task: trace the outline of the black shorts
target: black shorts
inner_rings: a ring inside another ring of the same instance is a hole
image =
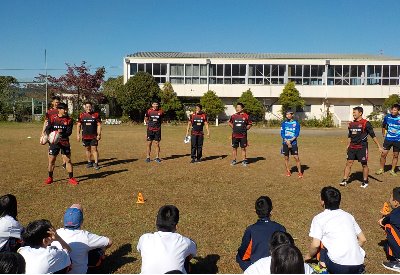
[[[383,149],[389,151],[390,151],[393,146],[393,152],[400,152],[400,141],[390,141],[385,139],[383,145]]]
[[[148,130],[147,131],[147,141],[159,141],[157,142],[161,141],[161,130],[156,131]]]
[[[60,152],[60,150],[62,155],[67,155],[67,156],[71,154],[71,152],[70,145],[62,145],[59,143],[57,144],[50,144],[49,147],[49,155],[53,156],[57,156]]]
[[[233,137],[232,138],[232,147],[234,148],[238,148],[240,144],[241,149],[242,148],[246,148],[248,145],[247,136],[241,138]]]
[[[91,139],[84,139],[82,140],[83,146],[87,147],[92,146],[98,146],[98,140],[95,138]]]
[[[357,160],[363,164],[367,164],[368,160],[368,147],[366,146],[361,147],[363,148],[358,149],[348,148],[347,155],[347,160]]]
[[[289,154],[292,155],[298,155],[298,148],[297,144],[292,144],[292,146],[290,149],[286,143],[285,142],[282,146],[281,153],[282,154],[285,156],[289,156]]]

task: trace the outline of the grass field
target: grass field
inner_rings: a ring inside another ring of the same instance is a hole
[[[12,193],[16,195],[19,203],[19,219],[23,225],[36,219],[47,218],[57,227],[62,226],[62,216],[66,208],[74,203],[83,203],[85,216],[84,227],[90,231],[111,237],[115,244],[108,252],[106,263],[100,273],[140,273],[140,255],[136,250],[137,241],[143,233],[154,231],[157,210],[164,204],[174,204],[180,209],[181,215],[178,231],[196,241],[198,246],[198,263],[194,270],[201,272],[237,273],[241,272],[234,259],[245,227],[256,221],[254,202],[261,195],[271,196],[274,205],[273,219],[283,224],[296,239],[296,244],[304,254],[310,242],[308,232],[312,218],[322,210],[319,201],[319,193],[322,187],[328,185],[339,186],[345,161],[346,130],[304,130],[299,145],[302,163],[305,169],[304,178],[300,180],[295,173],[291,178],[285,177],[283,161],[280,151],[280,138],[277,131],[253,128],[249,134],[250,145],[248,156],[251,162],[248,167],[237,166],[231,167],[230,129],[225,126],[211,127],[211,139],[206,141],[204,147],[205,162],[190,165],[189,145],[183,144],[184,126],[164,126],[161,155],[164,160],[161,164],[144,162],[145,154],[145,126],[105,126],[100,147],[101,170],[85,169],[84,148],[72,138],[72,156],[75,176],[81,181],[79,186],[67,185],[67,173],[60,167],[61,161],[57,159],[57,166],[54,174],[55,184],[45,187],[43,183],[47,176],[47,146],[39,145],[40,124],[0,124],[0,173],[2,177],[0,194]],[[371,172],[370,186],[366,189],[359,188],[361,167],[357,162],[353,169],[355,180],[346,188],[342,188],[342,208],[354,215],[368,240],[365,249],[367,253],[366,266],[368,273],[382,273],[386,271],[380,266],[385,257],[379,242],[384,239],[384,234],[377,224],[383,202],[387,200],[393,187],[400,185],[400,179],[388,175],[376,176]],[[370,141],[370,168],[373,173],[378,167],[379,157],[377,149]],[[136,205],[137,192],[142,192],[147,202],[143,205]]]

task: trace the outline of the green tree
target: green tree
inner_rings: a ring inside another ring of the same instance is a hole
[[[102,91],[106,98],[110,106],[110,115],[113,116],[118,116],[122,115],[122,111],[121,107],[118,103],[117,99],[123,92],[123,86],[124,88],[123,80],[123,76],[118,76],[117,78],[109,77],[102,85]]]
[[[218,115],[226,109],[225,105],[222,101],[216,94],[214,91],[210,90],[208,92],[204,93],[200,100],[200,104],[202,105],[204,110],[207,114],[210,119],[211,120],[215,120]]]
[[[174,119],[176,118],[180,120],[182,119],[183,107],[181,102],[174,91],[172,86],[170,82],[166,82],[160,92],[161,106],[165,113],[167,119]]]
[[[303,107],[305,103],[305,101],[301,98],[300,93],[295,86],[295,81],[294,83],[293,81],[286,84],[282,92],[279,97],[278,102],[282,105],[281,112],[283,116],[284,117],[287,110],[290,109],[294,109]]]
[[[382,111],[386,113],[387,110],[391,108],[391,106],[395,104],[399,104],[400,102],[400,96],[397,94],[393,94],[384,100],[383,106],[382,104],[383,109]]]
[[[265,112],[264,107],[260,101],[256,98],[253,95],[253,94],[249,88],[247,91],[243,92],[241,96],[235,103],[240,102],[244,104],[245,106],[245,111],[250,115],[253,120],[258,121],[263,120],[265,116]]]
[[[135,120],[139,120],[143,119],[144,114],[146,110],[150,107],[153,100],[160,101],[160,90],[159,86],[155,80],[154,80],[153,76],[145,72],[138,72],[135,76],[131,77],[125,84],[123,87],[122,92],[117,98],[117,101],[121,106],[123,110],[124,114],[130,116],[130,118]]]
[[[16,90],[15,88],[18,82],[16,81],[18,80],[11,76],[0,76],[0,120],[6,120],[9,114],[13,114],[13,108],[17,94],[16,96]]]

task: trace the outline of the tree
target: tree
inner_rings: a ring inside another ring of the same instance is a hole
[[[131,77],[125,84],[123,87],[122,92],[117,98],[117,101],[122,107],[124,114],[130,116],[131,119],[137,120],[142,119],[146,110],[150,107],[153,100],[160,101],[160,90],[159,86],[152,76],[145,72],[138,72],[135,76]]]
[[[79,110],[82,101],[89,100],[97,103],[103,99],[103,95],[100,91],[100,87],[104,80],[105,68],[103,67],[98,68],[92,75],[90,72],[90,66],[87,66],[85,61],[83,61],[80,66],[67,64],[67,73],[59,77],[47,76],[50,94],[59,94],[66,99],[72,100],[75,111]],[[37,79],[43,82],[47,77],[41,73]]]
[[[299,92],[295,86],[295,81],[294,83],[293,81],[286,84],[281,94],[280,94],[278,102],[282,105],[281,112],[283,116],[284,117],[287,110],[290,109],[302,108],[304,106],[305,102],[301,97]]]
[[[117,78],[109,77],[102,85],[102,91],[105,96],[107,99],[110,106],[110,114],[113,116],[120,116],[122,113],[121,107],[118,103],[117,99],[123,92],[123,86],[124,88],[123,80],[123,76],[118,76]]]
[[[400,103],[400,96],[397,94],[392,94],[387,98],[385,99],[383,104],[382,106],[383,110],[382,110],[385,114],[389,108],[390,109],[392,105]]]
[[[243,92],[241,96],[237,101],[236,103],[239,102],[243,103],[245,106],[245,111],[250,115],[252,119],[258,121],[263,120],[265,116],[265,112],[264,107],[260,101],[256,98],[253,95],[253,94],[249,88],[247,91]]]
[[[11,76],[0,76],[0,120],[6,120],[9,114],[13,114],[13,107],[15,103],[16,95],[16,90],[15,90],[17,83],[17,79]]]
[[[201,98],[200,100],[200,104],[202,105],[204,110],[207,114],[209,116],[210,120],[214,120],[218,115],[226,109],[225,105],[222,101],[216,94],[214,91],[210,90],[204,94]]]
[[[174,91],[172,86],[170,82],[166,82],[160,92],[161,106],[162,108],[166,114],[166,118],[169,119],[173,119],[178,118],[179,120],[182,119],[182,112],[184,115],[183,107],[181,102]]]

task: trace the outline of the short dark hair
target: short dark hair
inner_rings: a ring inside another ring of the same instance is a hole
[[[244,110],[245,106],[243,103],[239,102],[237,102],[236,105],[237,107],[238,105],[241,106]]]
[[[160,104],[158,99],[153,99],[151,102],[151,104],[156,103],[156,104]]]
[[[359,106],[355,107],[354,106],[353,110],[356,110],[360,112],[361,113],[363,113],[363,108]]]
[[[339,209],[340,204],[341,200],[341,194],[339,190],[338,189],[331,186],[327,186],[327,187],[322,188],[321,193],[321,200],[324,201],[325,209],[334,210]]]
[[[272,204],[272,200],[267,196],[262,196],[258,198],[255,203],[255,209],[257,214],[259,218],[264,218],[269,217],[273,207]]]
[[[51,99],[52,101],[56,100],[61,101],[61,100],[60,96],[52,96]]]
[[[50,221],[43,219],[41,220],[37,220],[30,223],[28,225],[25,229],[25,230],[22,234],[22,238],[24,242],[28,245],[32,247],[39,247],[42,245],[43,239],[49,236],[48,232],[52,227]]]
[[[400,187],[396,187],[394,188],[393,189],[393,194],[392,192],[393,196],[393,199],[399,202],[400,204]]]
[[[13,217],[15,220],[17,216],[17,200],[15,196],[11,194],[7,194],[0,197],[0,217],[3,217],[7,215]]]
[[[270,270],[271,274],[304,274],[305,272],[303,257],[300,251],[296,246],[292,245],[281,245],[274,250],[271,255],[271,263]]]
[[[179,221],[179,212],[178,208],[173,205],[165,205],[160,208],[157,215],[156,225],[158,230],[160,231],[167,232],[173,232],[175,229]]]
[[[26,264],[25,260],[21,254],[12,252],[2,252],[4,253],[0,253],[0,274],[25,274]]]
[[[396,103],[392,105],[391,108],[391,109],[396,108],[398,110],[400,110],[400,104]]]
[[[269,246],[270,244],[270,250],[271,252],[278,247],[282,245],[294,245],[294,240],[292,236],[288,233],[280,231],[275,231],[272,235],[270,239]]]
[[[93,104],[89,101],[85,101],[84,104],[85,105],[90,104],[88,105],[92,105]]]
[[[197,107],[201,109],[202,111],[202,105],[200,104],[196,104],[195,107]]]

